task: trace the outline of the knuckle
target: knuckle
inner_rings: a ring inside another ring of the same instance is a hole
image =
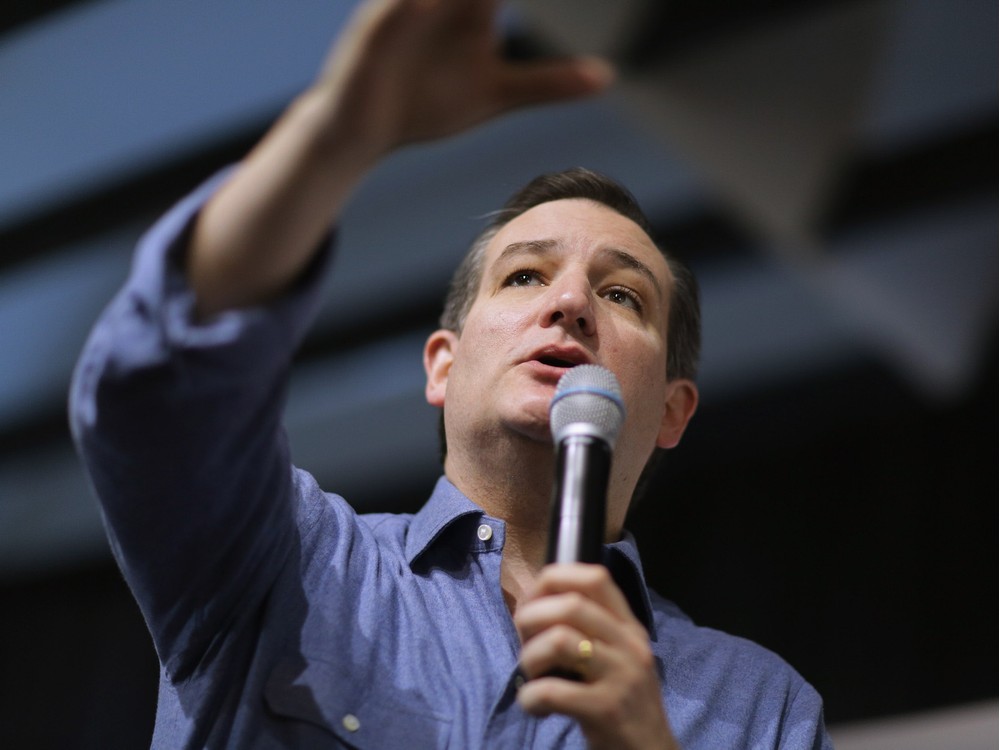
[[[566,596],[566,609],[565,613],[568,618],[574,618],[582,615],[587,605],[587,597],[578,592],[569,592]]]
[[[596,712],[600,722],[606,726],[621,726],[628,718],[622,702],[610,696],[610,699],[605,701],[600,704]]]
[[[644,648],[639,652],[637,660],[640,667],[645,671],[650,671],[655,667],[656,661],[652,653],[648,648]]]
[[[579,636],[574,630],[567,626],[561,625],[557,626],[558,630],[556,640],[557,648],[565,652],[572,652],[576,649],[579,642]]]
[[[598,588],[610,580],[609,570],[602,565],[588,565],[583,568],[584,581],[592,588]]]

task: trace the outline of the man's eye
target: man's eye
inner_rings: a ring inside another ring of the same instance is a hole
[[[606,293],[606,298],[615,303],[640,312],[642,308],[641,302],[637,294],[631,290],[624,288],[616,288],[609,289]]]
[[[508,286],[522,287],[523,286],[536,286],[541,284],[541,280],[537,272],[529,270],[518,270],[507,277],[506,284]]]

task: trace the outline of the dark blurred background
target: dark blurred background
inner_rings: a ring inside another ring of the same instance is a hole
[[[997,696],[995,444],[991,442],[997,368],[997,3],[984,0],[882,2],[803,0],[528,0],[505,7],[502,26],[512,56],[584,51],[609,55],[620,68],[616,90],[596,100],[514,115],[447,143],[402,151],[367,180],[344,218],[336,277],[294,374],[287,419],[296,460],[361,510],[417,509],[438,474],[434,411],[423,403],[419,348],[433,326],[449,275],[487,212],[534,174],[579,164],[609,173],[631,186],[653,220],[659,240],[692,263],[702,283],[705,329],[701,411],[632,518],[652,583],[700,622],[757,640],[782,654],[824,694],[830,725],[990,701]],[[292,96],[308,83],[353,4],[317,0],[40,1],[5,4],[0,14],[0,663],[0,747],[132,748],[149,744],[158,668],[143,622],[109,555],[96,506],[71,450],[63,407],[71,369],[89,327],[127,272],[132,245],[154,218],[202,179],[243,154]]]

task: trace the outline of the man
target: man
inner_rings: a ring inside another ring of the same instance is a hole
[[[614,748],[825,747],[820,701],[813,690],[777,657],[751,644],[697,627],[644,585],[638,552],[622,524],[639,477],[654,449],[676,446],[697,405],[692,363],[673,353],[686,286],[683,271],[657,250],[627,194],[600,177],[579,170],[530,185],[485,233],[458,274],[442,327],[426,344],[427,400],[444,409],[445,476],[416,516],[360,516],[290,464],[279,420],[290,358],[317,303],[328,226],[364,173],[382,156],[404,143],[451,134],[512,107],[594,93],[609,82],[607,67],[591,59],[513,66],[496,55],[492,2],[473,0],[396,0],[363,5],[317,82],[295,102],[240,167],[208,183],[169,214],[142,242],[132,277],[98,324],[76,371],[72,406],[74,432],[100,499],[115,553],[149,624],[163,669],[154,747],[573,747]],[[629,415],[619,438],[609,488],[605,565],[543,566],[553,462],[547,412],[556,382],[568,366],[594,362],[616,372]],[[555,671],[580,673],[578,682],[552,675]]]

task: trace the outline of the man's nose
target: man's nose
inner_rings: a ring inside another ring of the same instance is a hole
[[[573,275],[561,279],[550,286],[543,305],[541,325],[546,326],[561,325],[578,331],[584,335],[590,336],[596,331],[593,291],[588,280],[581,276]]]

